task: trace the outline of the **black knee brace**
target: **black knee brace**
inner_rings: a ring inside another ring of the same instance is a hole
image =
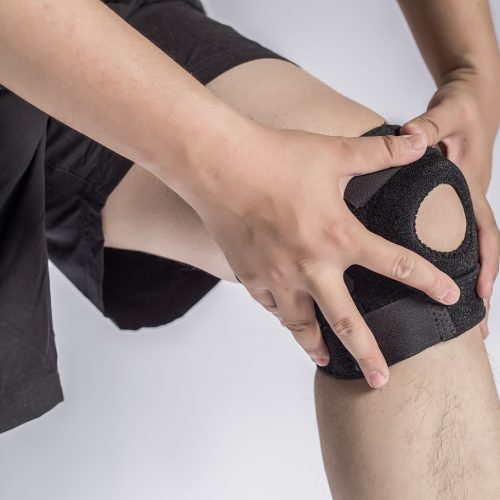
[[[469,191],[465,179],[457,166],[445,158],[439,149],[429,147],[422,158],[407,166],[392,168],[353,178],[346,187],[344,198],[350,210],[370,231],[419,254],[454,279],[461,291],[460,299],[455,305],[447,306],[435,301],[420,291],[357,265],[349,266],[344,275],[346,284],[357,307],[373,333],[389,366],[412,356],[435,344],[458,336],[478,324],[485,315],[484,305],[475,290],[479,266],[477,234]],[[463,205],[466,218],[466,236],[457,249],[447,252],[433,250],[420,241],[416,232],[415,222],[418,209],[425,196],[439,184],[449,184],[455,189]],[[337,378],[357,378],[363,376],[359,365],[332,330],[317,305],[315,304],[316,315],[330,354],[330,362],[327,366],[318,368]],[[364,136],[399,134],[400,126],[384,124],[367,132]]]

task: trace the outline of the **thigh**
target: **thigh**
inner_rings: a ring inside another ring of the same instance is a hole
[[[298,66],[287,61],[271,59],[258,59],[230,69],[208,83],[207,87],[216,95],[233,107],[257,122],[270,127],[305,130],[311,132],[336,136],[358,136],[384,122],[384,118],[380,114],[341,94]]]

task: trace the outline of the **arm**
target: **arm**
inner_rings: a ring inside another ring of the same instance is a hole
[[[427,65],[437,85],[441,85],[452,72],[461,69],[469,69],[490,81],[498,79],[499,63],[499,56],[497,42],[487,0],[472,1],[468,0],[421,0],[417,2],[410,0],[398,0],[398,1]]]
[[[226,129],[244,129],[245,121],[160,50],[99,1],[89,0],[55,1],[3,0],[0,4],[0,83],[52,116],[150,170],[181,191],[196,180],[189,157],[203,136],[212,141],[223,136]],[[197,166],[198,178],[201,174],[201,164]]]
[[[477,284],[477,293],[489,304],[494,282],[498,273],[500,250],[500,235],[486,196],[490,180],[493,147],[500,120],[500,60],[497,42],[487,0],[421,0],[417,2],[410,0],[398,0],[428,67],[438,87],[429,104],[427,111],[404,125],[402,133],[425,133],[429,144],[440,144],[447,156],[462,169],[470,188],[478,230],[481,270]],[[481,330],[484,337],[488,335],[486,321],[482,321]]]

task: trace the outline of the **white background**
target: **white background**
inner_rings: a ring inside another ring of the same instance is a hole
[[[51,280],[56,338],[65,401],[42,417],[0,436],[0,499],[5,500],[277,500],[330,499],[321,459],[314,412],[313,385],[314,366],[274,318],[250,298],[242,287],[222,282],[184,317],[168,326],[136,332],[122,332],[106,319],[51,265]],[[374,109],[393,123],[401,123],[422,112],[435,89],[395,1],[285,0],[206,0],[209,14],[295,61],[334,88]],[[487,343],[498,383],[500,354],[500,290],[497,290],[490,318],[490,336]],[[500,153],[497,142],[494,171],[489,198],[500,220]],[[498,33],[500,29],[500,1],[494,0],[492,4]]]

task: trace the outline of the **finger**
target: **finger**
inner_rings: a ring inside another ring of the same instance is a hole
[[[360,175],[384,169],[389,167],[405,165],[415,161],[421,157],[425,151],[426,147],[425,137],[421,134],[417,135],[405,136],[390,135],[367,137],[345,138],[332,138],[337,141],[342,151],[344,163],[343,173],[346,175]]]
[[[298,290],[294,290],[290,292],[278,291],[274,290],[273,295],[276,301],[278,309],[278,314],[281,318],[281,324],[290,330],[295,339],[311,358],[315,362],[321,366],[326,366],[329,362],[329,353],[321,333],[315,313],[313,301],[311,297],[306,291]]]
[[[500,256],[498,228],[482,228],[478,230],[479,252],[481,266],[476,288],[478,295],[483,298],[490,298],[493,292],[494,283],[499,271],[499,254]]]
[[[327,272],[323,269],[319,275],[310,278],[309,290],[332,329],[342,343],[357,361],[366,379],[372,388],[378,388],[386,384],[389,378],[389,370],[386,362],[372,333],[366,324],[352,300],[347,288],[344,283],[342,274],[336,271]]]
[[[279,320],[278,313],[278,308],[275,300],[272,294],[269,289],[265,289],[263,288],[259,289],[253,288],[247,288],[248,293],[261,305],[268,311],[275,315]]]
[[[487,326],[486,319],[483,319],[479,324],[480,331],[483,339],[484,340],[486,339],[488,335],[488,331]]]
[[[499,271],[500,247],[500,234],[494,218],[493,213],[485,197],[479,201],[474,200],[474,211],[478,233],[479,251],[479,255],[481,267],[477,282],[476,289],[479,296],[485,299],[491,297],[494,283]]]
[[[490,302],[489,298],[484,300],[486,310],[486,314],[484,319],[481,321],[479,325],[481,334],[483,338],[483,340],[487,338],[489,334],[488,323],[489,312],[490,306]]]
[[[395,280],[420,290],[435,300],[447,305],[454,304],[459,299],[460,289],[450,277],[418,254],[383,238],[376,234],[366,230],[366,239],[360,251],[357,263],[387,277]]]
[[[444,101],[431,109],[406,123],[400,129],[400,134],[424,134],[427,140],[428,145],[435,145],[444,138],[456,132],[459,122],[456,109],[448,101]]]

